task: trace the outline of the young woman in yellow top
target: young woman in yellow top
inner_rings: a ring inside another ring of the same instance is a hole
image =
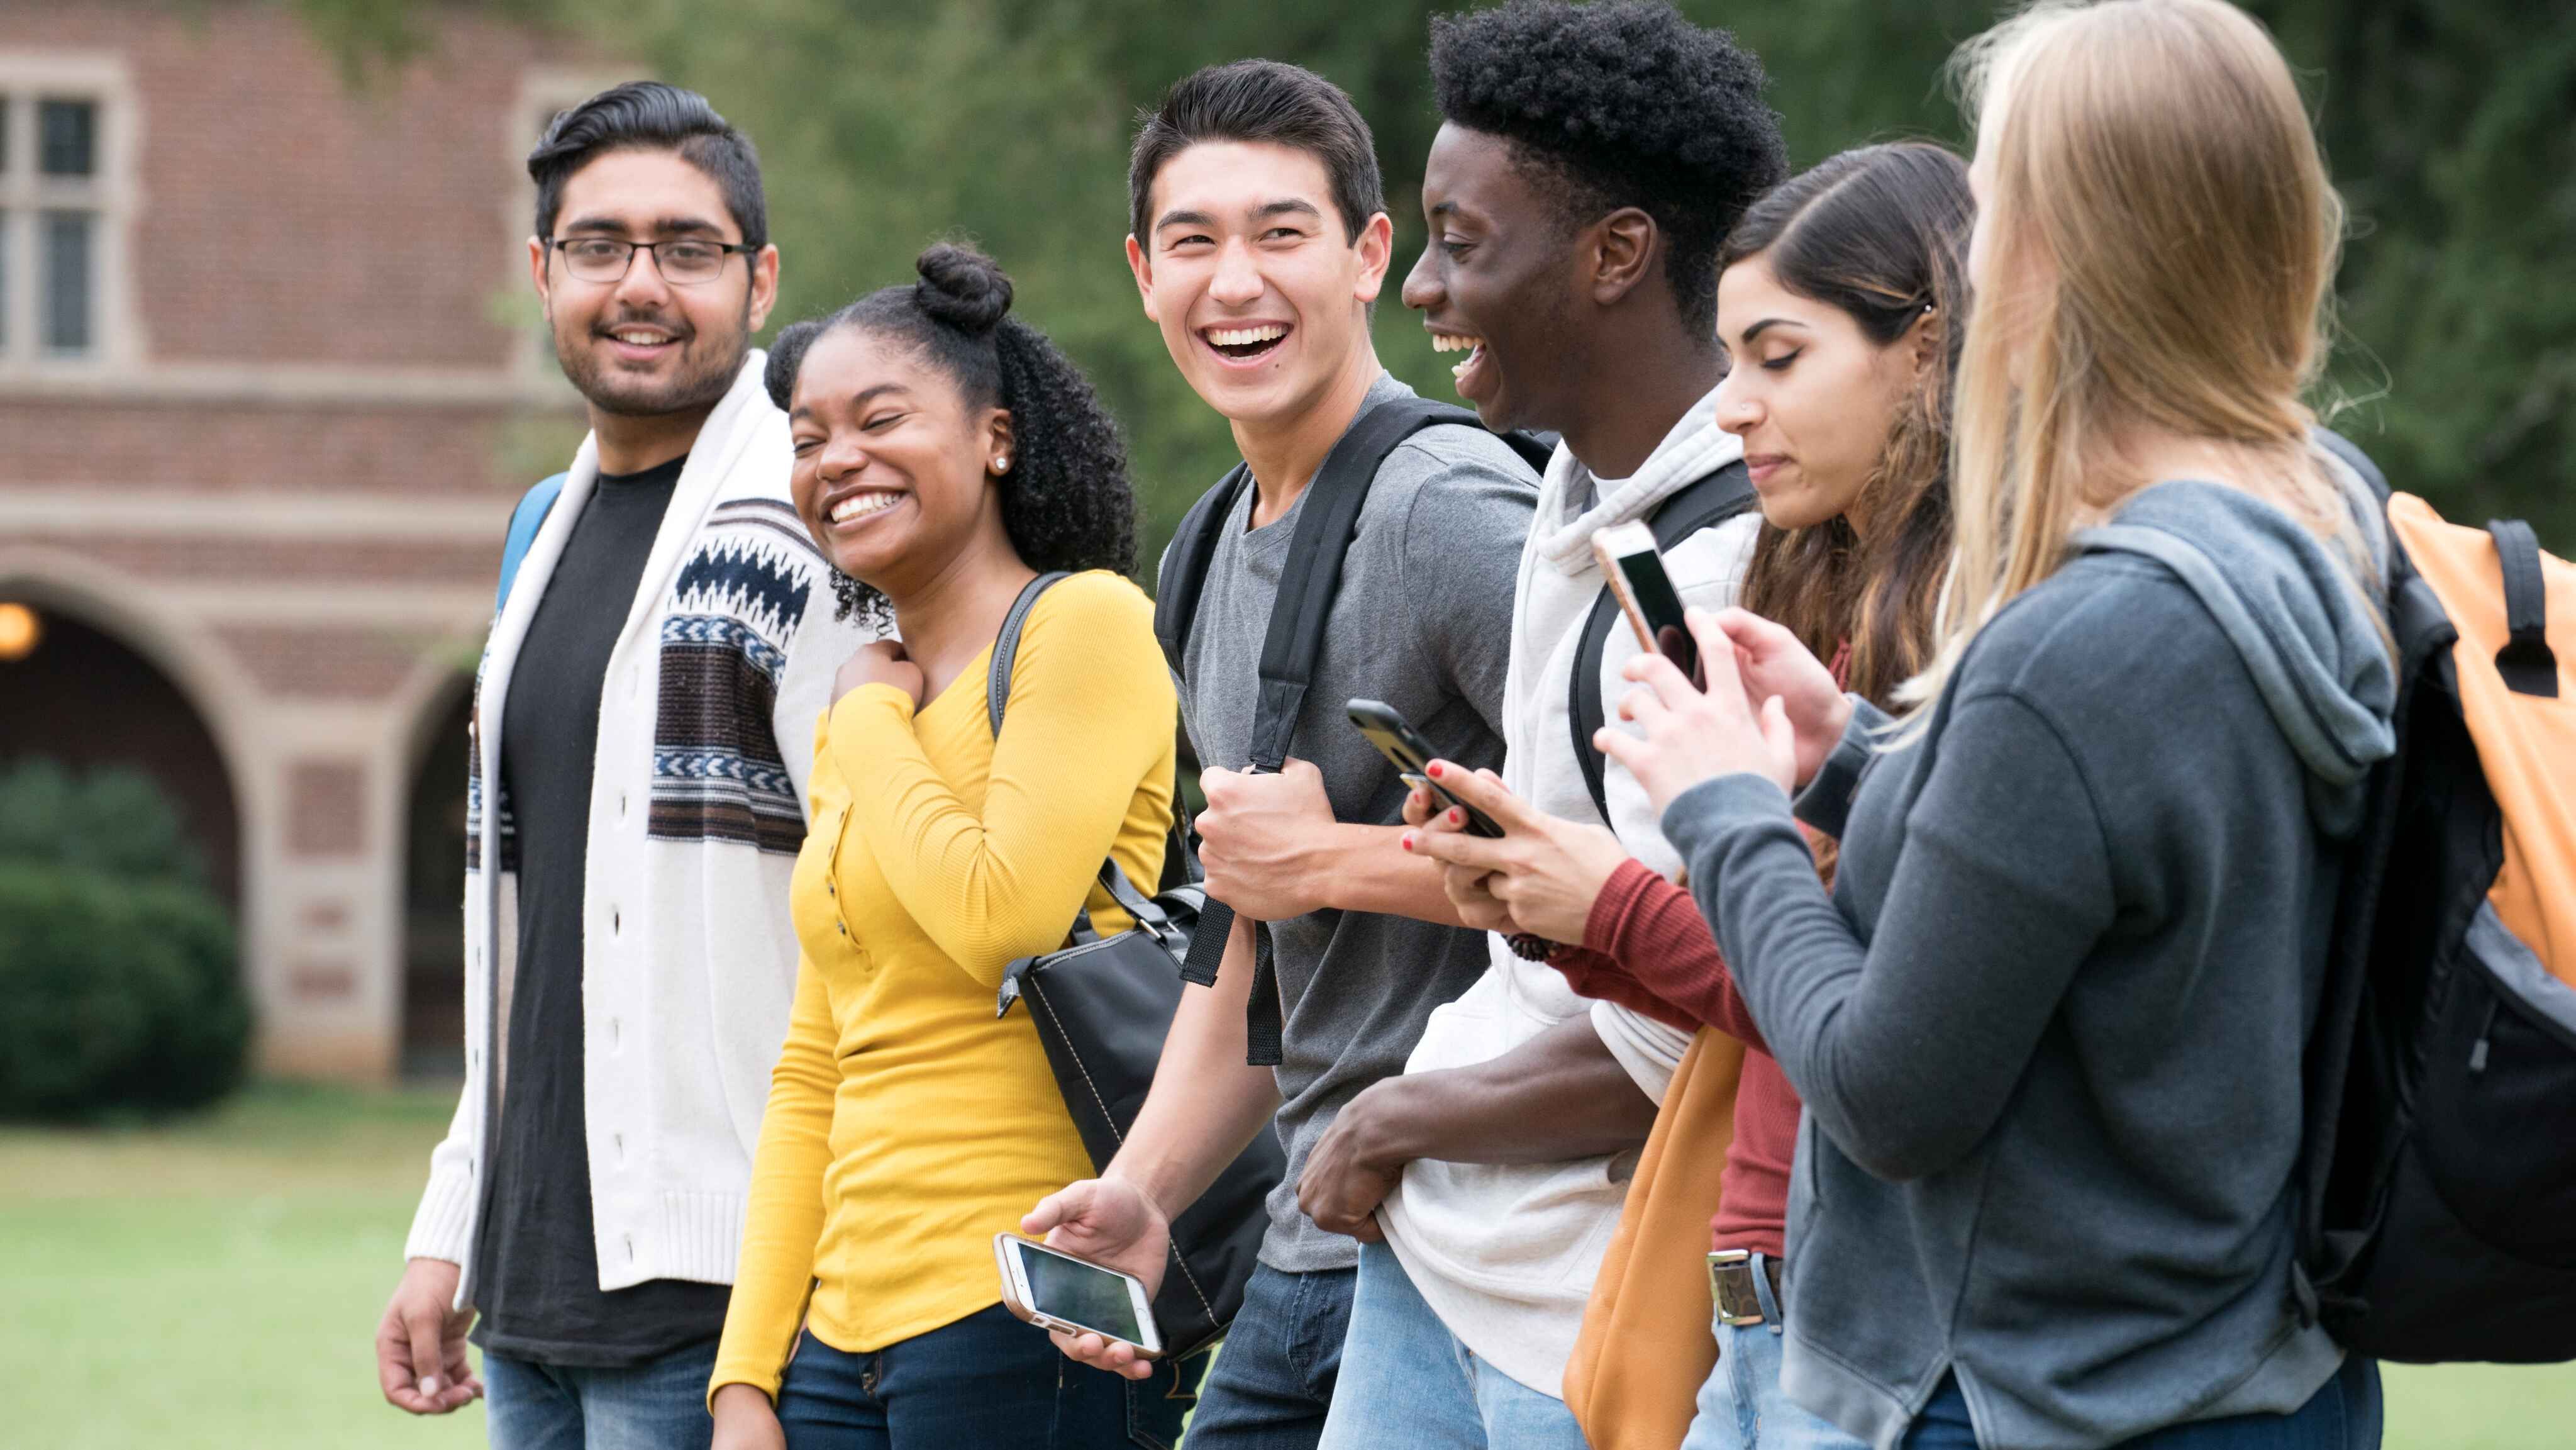
[[[770,392],[790,414],[795,507],[838,570],[841,608],[891,612],[904,643],[870,645],[847,662],[817,739],[810,829],[790,895],[803,955],[791,1025],[762,1125],[737,1277],[711,1387],[716,1447],[845,1450],[1170,1445],[1184,1407],[1168,1364],[1141,1383],[1075,1364],[1001,1307],[991,1236],[1017,1227],[1025,1205],[1092,1171],[1026,1011],[996,1018],[996,989],[1010,960],[1059,947],[1085,904],[1104,933],[1128,925],[1094,880],[1105,858],[1144,888],[1157,881],[1171,810],[1176,704],[1144,593],[1118,573],[1134,561],[1135,507],[1116,430],[1080,373],[1037,332],[1007,315],[1011,285],[990,259],[945,246],[922,255],[917,285],[885,289],[782,335],[767,367]],[[1042,594],[1021,635],[1000,739],[988,727],[986,684],[994,639],[1015,597],[1043,570],[1079,571]]]

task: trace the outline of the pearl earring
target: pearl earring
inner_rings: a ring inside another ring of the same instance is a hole
[[[993,465],[994,472],[998,474],[1008,472],[1010,465],[1010,459],[1006,454],[995,458]]]

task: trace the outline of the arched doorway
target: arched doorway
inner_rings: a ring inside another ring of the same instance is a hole
[[[241,828],[230,774],[212,731],[190,699],[152,662],[110,633],[73,614],[0,591],[0,769],[31,758],[50,757],[79,772],[106,766],[130,766],[151,777],[176,804],[207,868],[209,883],[239,920],[241,901]]]
[[[461,908],[464,886],[465,834],[471,688],[460,679],[425,732],[407,800],[402,939],[401,1069],[406,1077],[456,1077],[463,1073],[464,997]]]

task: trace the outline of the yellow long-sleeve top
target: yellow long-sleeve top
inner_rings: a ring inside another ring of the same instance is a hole
[[[996,1020],[996,993],[1008,962],[1060,946],[1086,903],[1103,934],[1130,925],[1094,880],[1105,857],[1148,888],[1157,879],[1170,819],[1176,700],[1143,592],[1119,575],[1092,571],[1060,581],[1042,596],[1024,626],[998,743],[988,729],[989,651],[917,711],[903,691],[875,684],[844,694],[818,727],[809,832],[791,883],[791,911],[803,950],[789,1034],[775,1073],[757,1148],[740,1261],[710,1389],[739,1381],[775,1393],[801,1319],[825,1345],[862,1354],[942,1326],[1001,1301],[992,1241],[1048,1193],[1093,1173],[1024,1005]]]

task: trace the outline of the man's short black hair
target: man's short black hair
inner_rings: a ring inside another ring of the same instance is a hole
[[[1749,204],[1786,177],[1786,152],[1776,116],[1761,98],[1766,79],[1761,63],[1723,31],[1693,25],[1661,0],[1608,0],[1579,6],[1559,0],[1511,0],[1500,7],[1432,19],[1431,65],[1438,108],[1450,123],[1512,140],[1533,177],[1554,194],[1571,226],[1583,226],[1616,209],[1633,205],[1651,215],[1667,240],[1666,272],[1686,319],[1697,328],[1714,328],[1717,251]]]
[[[613,87],[556,116],[527,160],[527,170],[537,186],[536,235],[551,237],[567,179],[601,154],[626,149],[672,150],[718,184],[746,246],[767,246],[765,201],[757,154],[750,140],[719,115],[702,95],[657,81],[633,81]]]
[[[1131,232],[1141,247],[1149,244],[1151,193],[1161,167],[1182,150],[1202,142],[1271,143],[1307,152],[1322,162],[1349,241],[1355,243],[1371,218],[1385,209],[1383,186],[1371,130],[1347,94],[1325,78],[1295,65],[1259,58],[1202,68],[1173,85],[1156,109],[1143,113],[1130,159]]]

